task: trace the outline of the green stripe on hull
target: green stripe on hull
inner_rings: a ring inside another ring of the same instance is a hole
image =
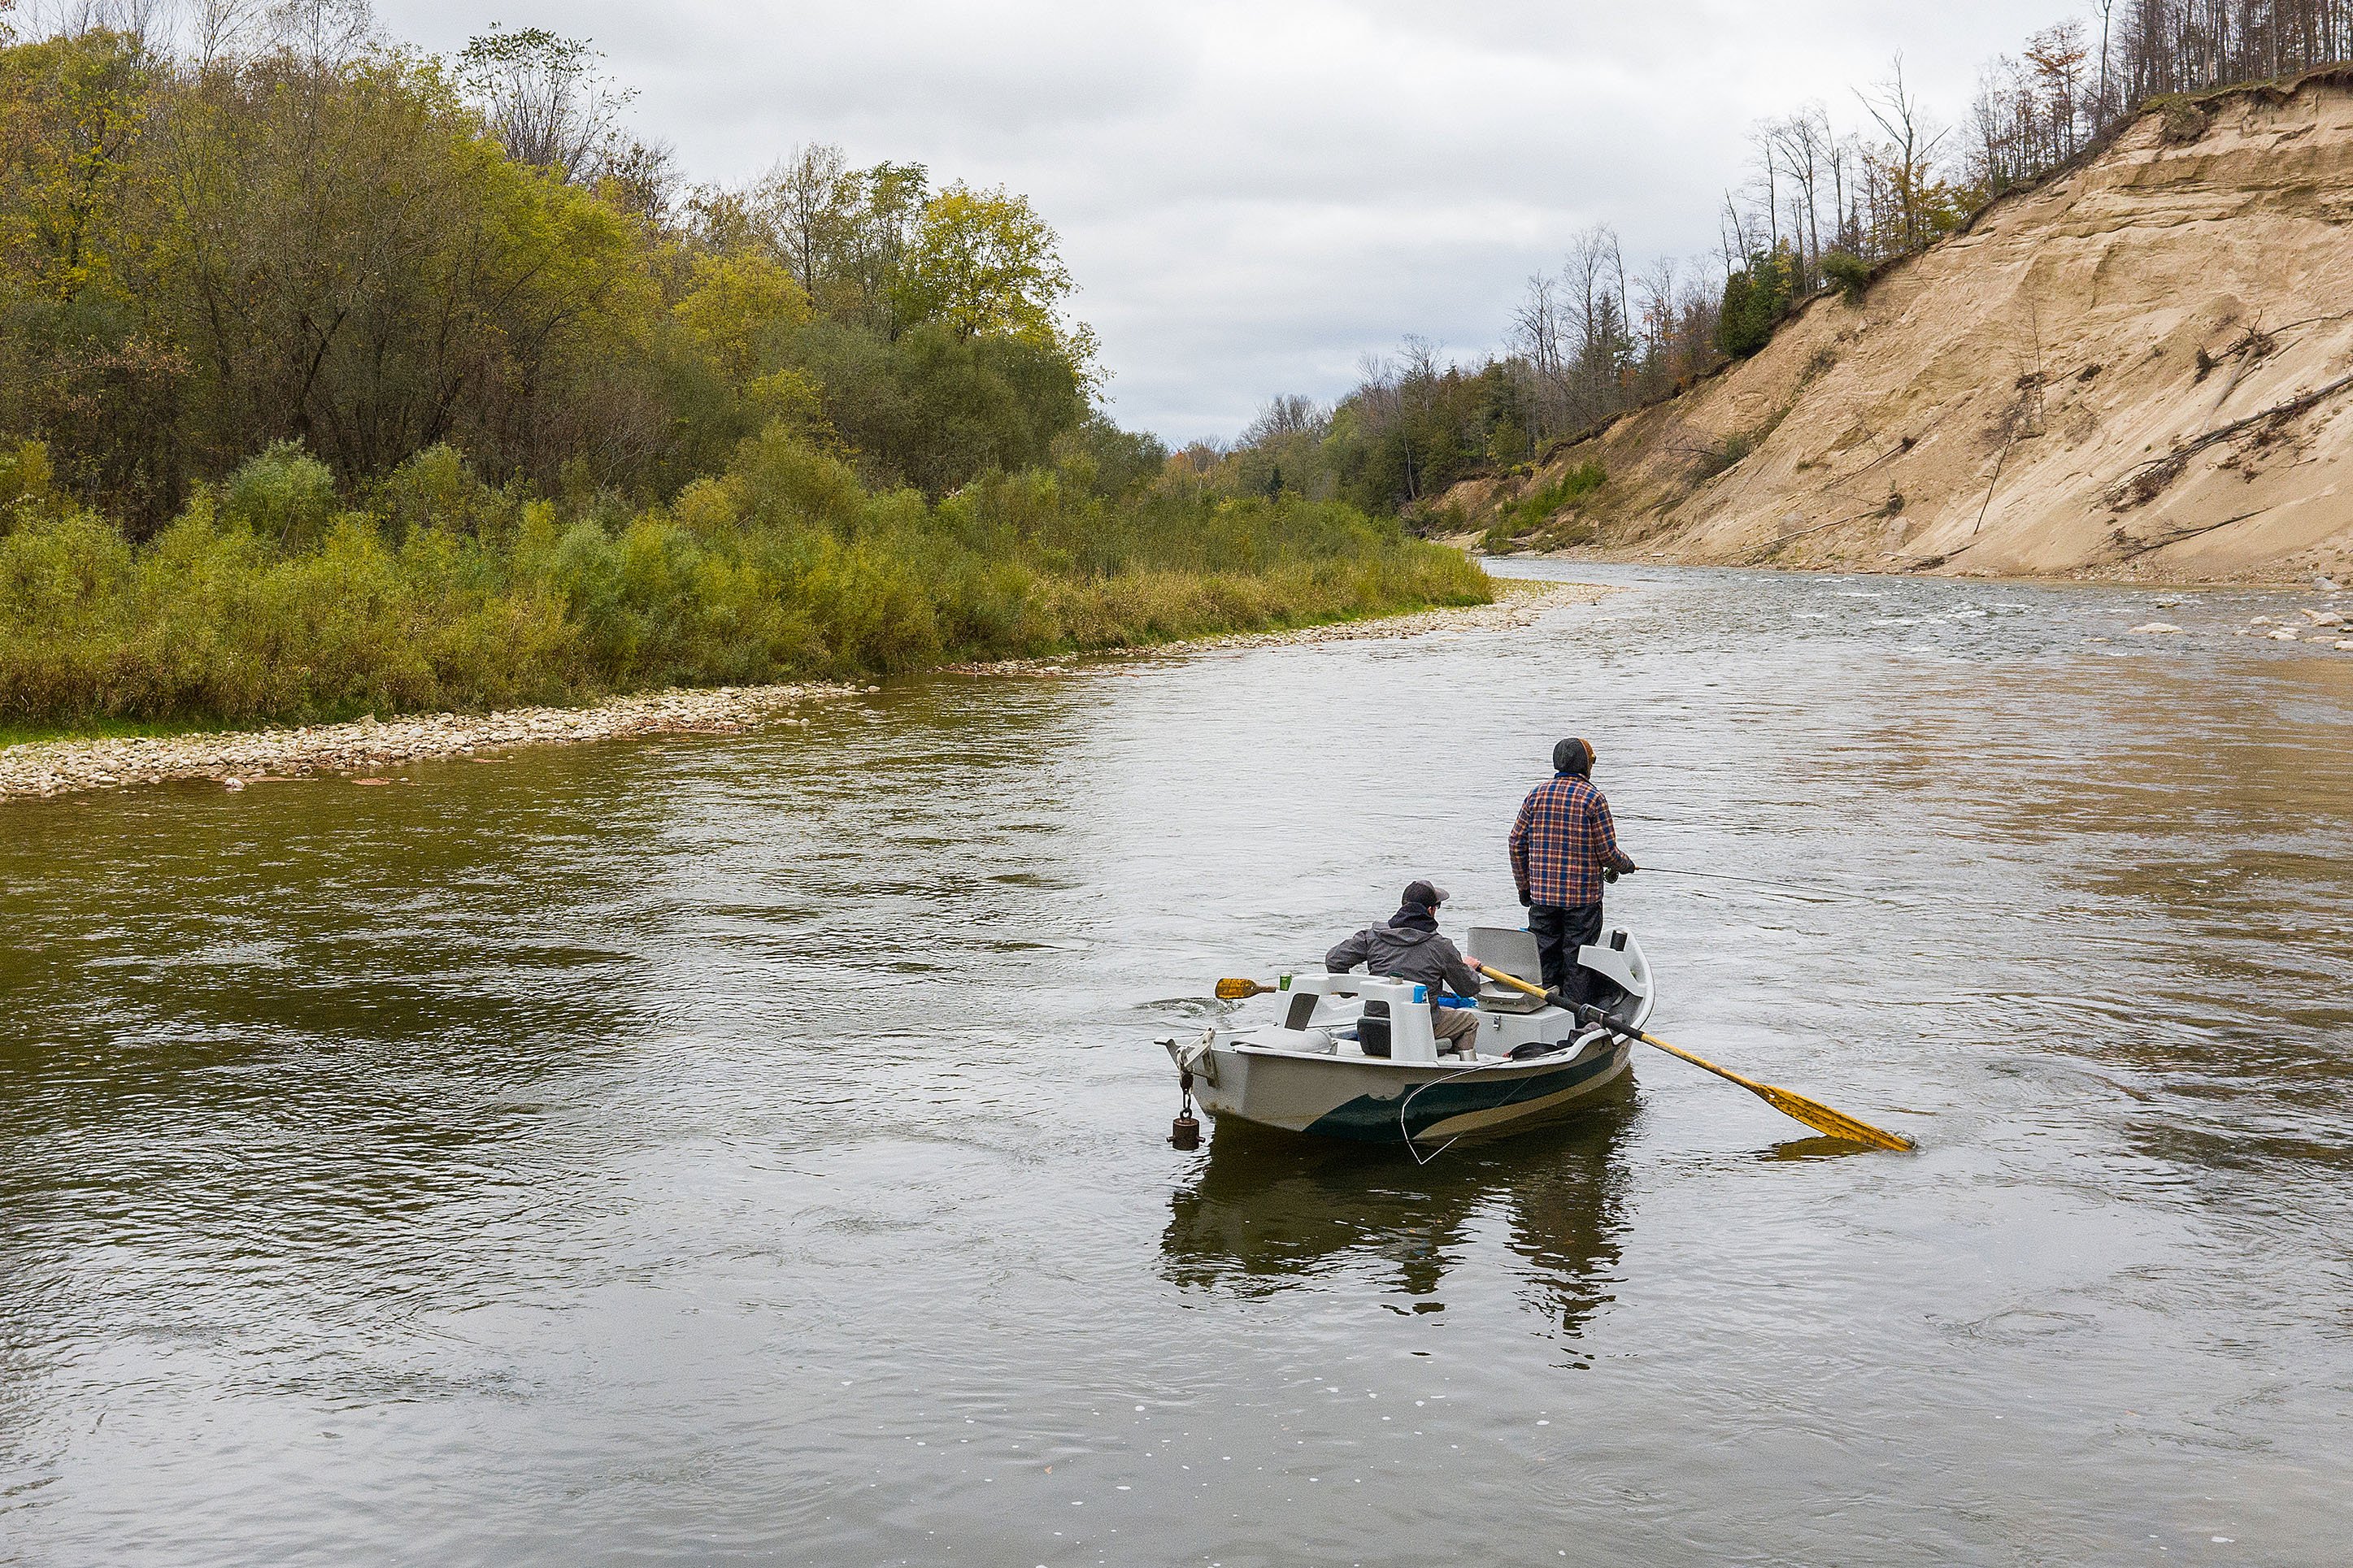
[[[1604,1075],[1622,1061],[1623,1052],[1613,1050],[1553,1071],[1502,1080],[1436,1080],[1413,1096],[1404,1116],[1407,1128],[1417,1138],[1435,1125],[1465,1114],[1497,1110],[1514,1104],[1543,1100]],[[1366,1142],[1396,1142],[1400,1138],[1400,1095],[1385,1098],[1360,1096],[1324,1114],[1303,1129],[1306,1133]]]

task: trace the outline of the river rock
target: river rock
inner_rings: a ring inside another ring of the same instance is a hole
[[[2179,626],[2162,622],[2149,622],[2129,628],[2132,633],[2159,635],[2182,633],[2183,629]]]

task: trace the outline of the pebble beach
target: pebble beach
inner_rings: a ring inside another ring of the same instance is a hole
[[[385,773],[411,761],[497,755],[522,747],[574,743],[662,733],[722,733],[809,721],[796,710],[881,689],[827,683],[670,689],[617,697],[584,709],[527,708],[480,714],[416,714],[320,725],[169,735],[43,741],[0,748],[0,802],[185,781],[209,781],[232,790],[275,779],[341,776],[361,784],[386,783]],[[1498,580],[1494,603],[1269,633],[1247,634],[1119,650],[1107,657],[1148,657],[1187,652],[1525,626],[1554,607],[1596,600],[1609,589],[1583,584],[1527,584]],[[1060,660],[1014,660],[950,667],[951,672],[977,675],[1057,674],[1083,668],[1103,655]]]
[[[347,774],[358,783],[381,783],[380,773],[410,761],[501,753],[521,747],[587,742],[655,733],[739,731],[761,724],[806,721],[790,711],[798,706],[851,694],[857,687],[802,684],[739,688],[679,689],[620,697],[584,709],[526,708],[477,715],[442,713],[266,730],[45,742],[0,748],[0,800],[189,780],[213,780],[232,790],[272,779]]]

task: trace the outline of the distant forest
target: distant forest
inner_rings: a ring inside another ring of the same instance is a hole
[[[1328,408],[1303,396],[1276,397],[1230,447],[1201,442],[1176,455],[1176,465],[1225,489],[1345,497],[1371,510],[1409,510],[1468,474],[1528,464],[1552,444],[1669,395],[1730,360],[1757,352],[1789,311],[1827,287],[1859,292],[1883,266],[1936,242],[2003,193],[2037,181],[2164,97],[2284,77],[2353,58],[2353,0],[2095,0],[2090,18],[2061,21],[1987,64],[1962,122],[1948,127],[1920,101],[1899,57],[1883,79],[1855,91],[1843,112],[1812,102],[1756,126],[1743,178],[1724,195],[1715,251],[1693,259],[1665,255],[1630,265],[1614,227],[1597,224],[1575,237],[1560,271],[1532,277],[1511,317],[1504,350],[1468,364],[1451,362],[1438,344],[1409,337],[1396,354],[1369,362],[1360,384]]]

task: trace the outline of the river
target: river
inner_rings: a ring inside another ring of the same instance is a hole
[[[2141,591],[1588,567],[1624,590],[1535,628],[1121,660],[1057,677],[914,679],[771,733],[604,744],[407,767],[402,784],[169,785],[0,809],[0,1563],[2342,1563],[2353,1522],[2353,656],[2221,633],[2310,596],[2220,592],[2159,612]],[[1645,1051],[1631,1091],[1555,1129],[1411,1160],[1220,1136],[1189,1155],[1166,1145],[1176,1086],[1154,1037],[1198,1029],[1214,979],[1305,963],[1427,874],[1480,919],[1515,913],[1502,836],[1563,732],[1589,735],[1629,850],[1659,868],[1620,883],[1609,911],[1649,947],[1665,1037],[1920,1139],[1916,1155],[1844,1154],[1731,1086]]]

